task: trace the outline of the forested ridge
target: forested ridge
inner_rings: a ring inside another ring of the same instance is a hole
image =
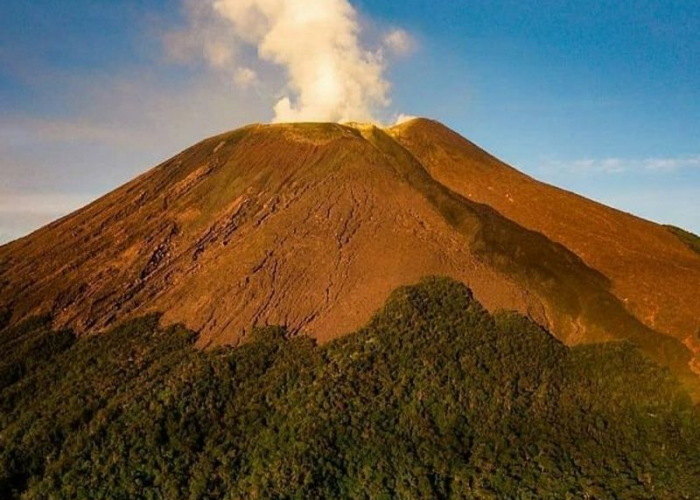
[[[69,331],[52,332],[47,318],[37,318],[0,332],[0,499],[298,499],[353,498],[537,499],[542,498],[693,499],[700,493],[700,412],[670,373],[650,361],[629,343],[566,347],[529,320],[511,313],[489,315],[462,284],[432,277],[415,286],[398,289],[366,328],[320,347],[305,336],[291,336],[281,327],[258,328],[240,348],[194,349],[196,334],[180,326],[160,328],[157,315],[137,319],[97,336],[78,339]]]

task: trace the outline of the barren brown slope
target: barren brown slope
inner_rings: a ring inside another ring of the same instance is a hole
[[[446,275],[466,283],[489,309],[514,309],[525,313],[569,343],[628,338],[639,344],[652,356],[688,378],[689,351],[676,340],[657,333],[636,320],[610,291],[610,281],[565,247],[511,221],[489,207],[470,200],[435,180],[418,158],[380,128],[329,124],[252,126],[203,141],[91,205],[20,240],[0,248],[0,307],[10,308],[14,322],[33,314],[50,313],[58,327],[66,325],[91,334],[114,322],[153,311],[162,312],[166,322],[181,322],[202,333],[201,344],[237,343],[254,324],[281,324],[324,340],[352,331],[367,321],[394,289],[428,275]]]
[[[418,119],[391,129],[390,133],[420,161],[434,179],[470,200],[489,205],[506,217],[525,227],[539,232],[570,249],[588,265],[610,279],[613,292],[635,316],[651,328],[679,339],[696,353],[700,353],[700,256],[666,227],[642,219],[535,180],[505,164],[446,127],[432,120]]]
[[[470,283],[491,306],[538,311],[539,302],[465,253],[470,243],[465,235],[455,231],[423,195],[398,177],[397,168],[355,129],[336,125],[288,125],[284,126],[253,126],[203,142],[82,210],[0,250],[3,301],[11,307],[15,319],[50,311],[58,325],[69,325],[81,331],[97,330],[119,319],[151,311],[164,312],[166,321],[178,321],[202,332],[204,343],[236,343],[245,330],[259,323],[284,324],[325,340],[360,327],[398,285],[414,282],[427,274],[452,275]]]

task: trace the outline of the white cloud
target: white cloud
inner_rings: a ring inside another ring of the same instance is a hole
[[[406,55],[413,47],[413,39],[404,29],[393,29],[383,37],[382,45],[373,50],[366,49],[362,39],[362,27],[355,10],[348,0],[199,0],[184,0],[189,27],[165,35],[164,42],[172,60],[183,61],[197,55],[213,68],[228,72],[240,88],[256,84],[260,68],[277,67],[282,69],[285,85],[273,108],[276,122],[295,121],[376,121],[377,114],[390,104],[389,94],[390,84],[385,75],[386,65],[383,54],[385,47],[395,54]]]

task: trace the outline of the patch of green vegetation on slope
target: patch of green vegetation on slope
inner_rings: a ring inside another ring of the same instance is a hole
[[[405,181],[422,193],[451,225],[471,237],[473,252],[493,267],[511,277],[527,289],[535,291],[549,305],[547,313],[553,330],[565,339],[570,334],[575,334],[583,323],[589,341],[602,341],[611,338],[629,340],[662,365],[670,367],[694,393],[700,396],[700,385],[695,374],[690,371],[689,364],[692,356],[689,350],[678,340],[654,331],[635,318],[611,292],[609,280],[599,272],[587,266],[580,258],[565,247],[550,240],[540,233],[525,228],[506,218],[489,206],[473,202],[459,195],[433,179],[427,171],[411,153],[384,131],[374,127],[363,130],[363,136],[388,158],[394,159],[391,164]]]
[[[75,340],[73,333],[69,331],[52,332],[50,328],[50,321],[48,317],[33,317],[14,328],[10,328],[5,332],[0,325],[0,349],[3,354],[0,360],[0,391],[41,367],[41,365],[49,362],[56,356],[71,347]]]
[[[693,233],[685,230],[675,226],[667,225],[663,227],[665,227],[669,230],[675,235],[685,244],[691,249],[700,255],[700,237]]]
[[[160,329],[156,317],[141,318],[98,337],[78,341],[49,362],[32,365],[33,369],[0,392],[0,486],[8,499],[103,499],[154,498],[200,499],[443,498],[447,499],[690,498],[700,490],[700,414],[672,376],[624,343],[568,349],[536,325],[515,314],[489,315],[463,286],[447,279],[430,279],[394,293],[383,310],[362,330],[319,348],[307,337],[289,338],[281,327],[255,330],[246,345],[203,352],[192,348],[193,334],[181,328]]]
[[[560,331],[571,318],[580,317],[586,326],[589,338],[607,339],[611,337],[632,342],[660,364],[667,366],[697,394],[700,389],[696,375],[689,370],[691,352],[678,340],[658,333],[645,325],[627,311],[623,304],[610,292],[607,278],[586,266],[581,259],[561,245],[552,242],[539,233],[527,230],[504,218],[490,207],[480,206],[483,224],[475,244],[477,253],[497,268],[506,272],[550,300],[553,305],[549,312],[554,318],[556,331]]]

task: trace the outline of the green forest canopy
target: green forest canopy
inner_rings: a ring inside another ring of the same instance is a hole
[[[36,318],[0,334],[0,489],[3,498],[42,499],[379,499],[402,498],[486,499],[647,498],[672,499],[693,498],[700,490],[700,413],[673,377],[625,343],[567,348],[529,320],[511,313],[489,315],[464,285],[435,277],[397,291],[366,328],[321,347],[305,336],[291,337],[280,327],[257,329],[242,347],[203,351],[192,348],[196,335],[182,327],[160,328],[156,315],[138,319],[99,336],[78,340],[69,332],[51,332],[45,319]]]

